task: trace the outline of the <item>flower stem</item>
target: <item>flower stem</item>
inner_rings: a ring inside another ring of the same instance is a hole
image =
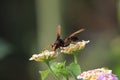
[[[77,59],[78,57],[76,52],[75,54],[73,54],[74,59],[74,63],[77,64],[78,64],[78,60]],[[79,64],[80,74],[81,72],[81,68]],[[76,77],[75,79],[77,79]]]
[[[74,59],[74,63],[78,64],[76,63],[78,63],[77,60],[77,54],[73,54]]]
[[[58,76],[57,76],[51,68],[49,62],[46,62],[47,65],[52,74],[55,76],[56,80],[59,80]]]

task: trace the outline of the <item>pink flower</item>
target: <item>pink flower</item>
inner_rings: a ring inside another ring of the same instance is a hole
[[[103,68],[98,68],[100,69],[88,70],[90,71],[85,71],[79,75],[78,74],[77,79],[90,80],[117,80],[119,79],[115,76],[117,75],[112,74],[112,70],[110,70]]]
[[[117,75],[111,74],[105,74],[107,73],[100,75],[98,76],[98,80],[117,80],[119,79],[115,76]]]

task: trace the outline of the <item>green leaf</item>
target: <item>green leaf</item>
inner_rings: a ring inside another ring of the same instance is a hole
[[[65,62],[61,62],[63,63],[53,63],[51,66],[52,69],[55,74],[60,77],[61,76],[65,77],[63,78],[68,78],[68,76],[69,72],[67,70],[65,66]]]
[[[50,70],[45,70],[43,71],[39,71],[39,72],[41,75],[42,80],[46,80],[45,79],[50,72]]]
[[[67,65],[67,68],[71,74],[75,77],[79,75],[81,72],[80,65],[75,63],[71,63],[68,67]]]

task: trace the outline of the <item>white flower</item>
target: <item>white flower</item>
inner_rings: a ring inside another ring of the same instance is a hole
[[[85,47],[85,45],[89,43],[90,41],[89,40],[87,41],[81,40],[83,41],[81,41],[74,43],[70,43],[70,45],[66,47],[61,47],[61,52],[68,54],[73,54],[75,52],[79,51]]]
[[[37,54],[32,55],[32,56],[29,60],[42,61],[42,62],[47,61],[49,61],[55,58],[58,54],[58,52],[45,50],[43,51],[41,52],[43,53]]]

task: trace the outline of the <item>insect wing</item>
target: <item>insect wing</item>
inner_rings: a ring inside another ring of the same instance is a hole
[[[83,31],[84,31],[84,29],[80,29],[76,31],[70,35],[66,38],[65,37],[64,43],[67,43],[70,38],[79,33]]]
[[[58,25],[57,30],[56,34],[57,32],[57,39],[59,39],[61,34],[61,27],[62,26]]]

